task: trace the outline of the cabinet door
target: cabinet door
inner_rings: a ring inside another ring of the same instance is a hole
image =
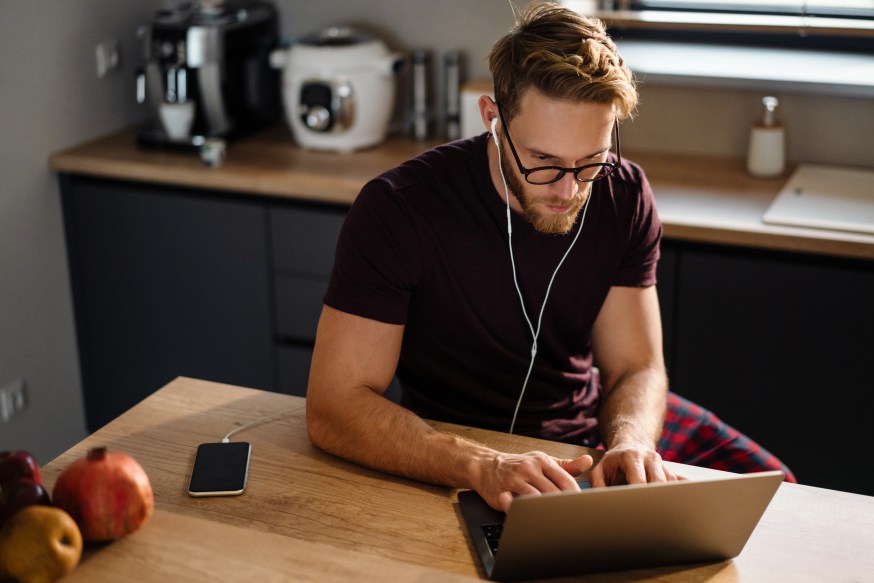
[[[292,205],[275,205],[270,210],[270,228],[274,270],[275,324],[279,370],[280,390],[296,395],[305,396],[312,350],[323,303],[323,299],[330,278],[337,241],[348,207],[329,205],[296,203]]]
[[[308,205],[299,204],[272,208],[270,214],[271,234],[276,272],[320,277],[327,279],[331,274],[337,242],[348,208],[323,205]]]
[[[676,344],[673,389],[707,407],[781,458],[795,472],[802,483],[874,495],[874,464],[869,463],[870,413],[874,408],[874,383],[869,369],[874,350],[874,264],[809,257],[704,248],[683,249],[679,257]]]
[[[278,346],[279,372],[279,390],[284,393],[302,397],[306,396],[312,353],[312,347],[304,345],[283,344]]]
[[[285,274],[278,274],[275,279],[276,309],[276,327],[279,340],[285,342],[300,342],[308,344],[314,344],[316,331],[323,304],[323,299],[328,286],[328,280],[324,278]]]
[[[674,370],[673,356],[675,305],[676,299],[676,292],[677,262],[678,252],[675,246],[663,241],[660,250],[660,257],[657,269],[657,287],[659,302],[662,327],[664,359],[670,377]]]
[[[273,207],[270,212],[270,228],[275,271],[276,325],[279,341],[310,345],[314,342],[316,329],[333,265],[336,243],[348,208],[323,205],[291,205]]]
[[[92,432],[179,375],[268,389],[276,386],[275,353],[273,349],[269,283],[267,221],[266,207],[258,203],[225,195],[215,198],[180,189],[64,176],[62,184],[88,427]]]

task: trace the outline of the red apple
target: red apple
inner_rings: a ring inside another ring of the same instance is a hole
[[[16,478],[28,478],[39,484],[43,484],[40,469],[36,459],[29,453],[25,451],[5,451],[0,453],[0,484],[2,484]]]
[[[39,483],[27,478],[17,478],[0,484],[0,526],[21,509],[33,505],[50,505],[50,498],[44,487]]]

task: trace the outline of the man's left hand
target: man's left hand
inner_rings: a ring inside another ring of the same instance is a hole
[[[655,482],[676,481],[682,478],[673,473],[664,463],[659,454],[651,447],[632,445],[619,445],[608,450],[597,465],[590,472],[589,480],[592,487],[599,487],[613,485]]]

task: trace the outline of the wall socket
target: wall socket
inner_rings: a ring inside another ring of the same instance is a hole
[[[25,382],[24,379],[15,379],[0,388],[0,420],[4,423],[9,422],[13,416],[20,412],[27,406]]]
[[[96,47],[95,51],[97,72],[98,78],[104,78],[111,73],[120,69],[121,65],[121,56],[118,42],[114,40],[110,40],[99,43]]]

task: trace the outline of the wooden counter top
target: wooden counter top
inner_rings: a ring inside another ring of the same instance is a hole
[[[333,457],[313,447],[307,437],[304,400],[297,397],[179,377],[42,468],[49,491],[64,467],[98,444],[133,455],[147,472],[155,492],[156,514],[142,529],[112,544],[90,545],[84,560],[68,580],[94,582],[111,581],[296,580],[313,581],[459,581],[482,577],[472,544],[461,522],[454,490],[383,474]],[[577,577],[572,581],[712,582],[776,581],[865,581],[874,570],[874,498],[793,484],[782,484],[742,553],[732,561],[674,566]],[[235,497],[192,498],[185,492],[198,442],[219,441],[226,432],[263,416],[283,412],[279,419],[251,427],[236,437],[253,445],[246,493]],[[433,423],[436,427],[503,451],[540,451],[570,459],[589,450],[580,447],[444,423]],[[713,475],[715,470],[670,464],[675,471],[691,479]]]
[[[278,197],[313,200],[350,205],[365,183],[376,175],[433,146],[439,142],[418,142],[410,139],[394,138],[379,147],[346,154],[327,153],[301,149],[295,145],[288,129],[283,126],[275,126],[243,140],[229,143],[225,163],[217,168],[205,167],[195,152],[140,148],[136,143],[136,130],[132,129],[109,135],[53,155],[50,159],[50,167],[57,171],[119,179],[239,192]]]
[[[266,196],[351,204],[366,180],[438,143],[417,141],[395,136],[377,148],[346,154],[327,153],[303,150],[295,145],[287,126],[277,125],[246,139],[229,144],[225,163],[220,168],[206,168],[194,153],[143,149],[136,146],[136,130],[130,129],[94,140],[55,154],[49,160],[54,171],[118,179],[247,193]],[[874,260],[874,235],[763,224],[761,217],[781,189],[785,179],[760,180],[747,176],[742,160],[631,152],[627,156],[643,166],[653,187],[666,238],[679,240]]]

